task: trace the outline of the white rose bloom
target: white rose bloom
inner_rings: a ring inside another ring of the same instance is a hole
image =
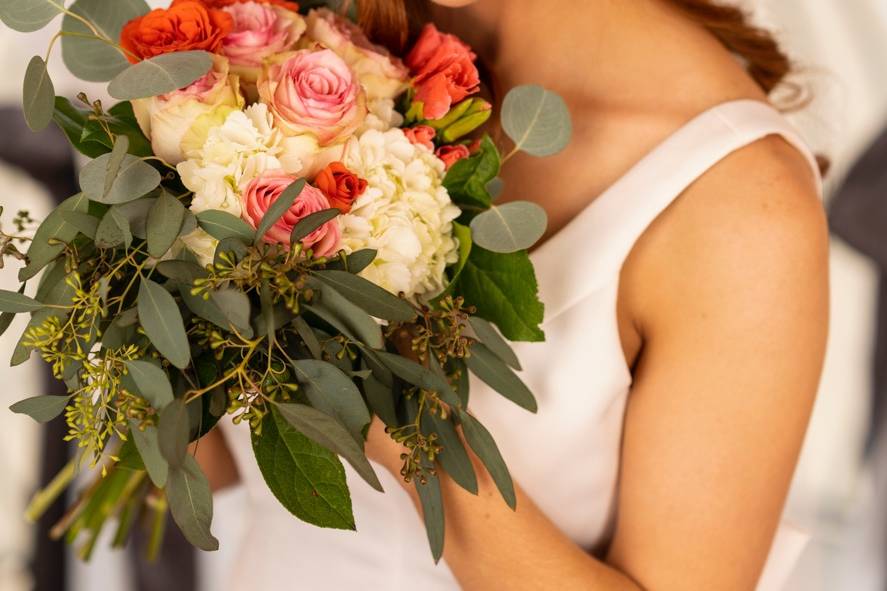
[[[361,273],[365,278],[394,293],[403,292],[407,297],[434,296],[445,287],[445,267],[458,259],[457,243],[452,234],[453,222],[460,214],[441,182],[445,171],[443,163],[426,148],[413,145],[399,128],[386,131],[370,130],[349,141],[345,149],[344,164],[352,171],[369,182],[367,189],[355,202],[350,213],[339,217],[342,229],[342,246],[347,253],[370,247],[379,251],[376,260]]]

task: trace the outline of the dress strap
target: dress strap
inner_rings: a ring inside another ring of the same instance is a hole
[[[582,299],[593,289],[616,278],[636,242],[654,220],[693,183],[730,154],[770,135],[780,135],[808,158],[821,192],[821,179],[815,157],[794,129],[776,109],[762,101],[740,100],[721,104],[696,117],[660,144],[560,231],[537,249],[532,255],[540,285],[540,294],[546,305],[546,323]],[[577,256],[585,260],[580,270],[575,266]],[[577,248],[579,253],[571,256],[570,251]]]

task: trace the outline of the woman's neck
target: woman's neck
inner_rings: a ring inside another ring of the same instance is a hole
[[[456,9],[437,8],[435,16],[442,26],[466,40],[495,74],[498,85],[505,89],[519,84],[538,83],[558,91],[567,98],[598,111],[646,111],[650,108],[673,110],[680,116],[697,112],[709,104],[740,97],[766,99],[753,81],[743,74],[741,65],[727,53],[713,37],[663,0],[565,0],[549,4],[536,0],[481,0],[468,8]]]

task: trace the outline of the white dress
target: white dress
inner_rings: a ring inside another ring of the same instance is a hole
[[[524,368],[522,376],[538,399],[539,412],[534,415],[515,406],[475,379],[471,385],[471,408],[495,438],[515,480],[559,528],[581,547],[591,550],[607,544],[613,529],[624,413],[633,378],[625,362],[617,325],[616,306],[620,269],[637,240],[654,219],[695,180],[729,154],[768,135],[781,135],[807,156],[816,171],[815,158],[780,114],[765,103],[745,100],[722,104],[693,119],[659,146],[532,255],[545,308],[545,343],[516,343],[515,348]],[[320,529],[303,523],[288,513],[269,492],[253,457],[247,429],[223,424],[249,498],[246,534],[229,578],[231,591],[350,590],[354,589],[443,591],[459,588],[445,562],[433,564],[422,523],[406,494],[383,468],[376,467],[386,493],[375,492],[346,465],[358,532]],[[780,590],[807,538],[804,534],[783,523],[777,535],[758,591]],[[569,252],[574,244],[583,244],[582,270]],[[576,458],[576,449],[590,450],[584,458]]]

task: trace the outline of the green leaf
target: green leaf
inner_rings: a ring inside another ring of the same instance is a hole
[[[292,361],[297,381],[302,387],[312,406],[318,410],[339,420],[347,429],[356,441],[363,441],[363,430],[370,421],[371,417],[361,394],[350,378],[337,367],[324,361],[309,359]]]
[[[2,336],[8,329],[14,319],[15,314],[11,313],[0,313],[0,336]]]
[[[480,343],[472,343],[470,350],[470,354],[465,360],[468,367],[476,376],[499,393],[519,406],[535,413],[537,409],[537,403],[531,391],[509,367],[486,347]]]
[[[409,321],[415,318],[416,312],[409,303],[371,282],[356,275],[344,271],[334,270],[316,271],[315,277],[334,288],[337,292],[356,304],[374,317],[392,321]]]
[[[185,403],[182,399],[175,399],[160,410],[158,430],[158,439],[160,452],[172,468],[181,467],[187,456],[187,448],[189,441],[189,417]]]
[[[355,526],[350,495],[346,481],[344,469],[338,457],[324,447],[316,443],[290,425],[273,406],[271,412],[266,415],[261,424],[261,433],[254,429],[252,433],[253,450],[261,472],[269,488],[283,506],[297,517],[309,523],[323,527],[354,530]]]
[[[465,438],[471,448],[485,466],[508,506],[514,510],[516,506],[516,497],[513,482],[507,467],[493,438],[486,428],[477,419],[465,412],[461,412],[460,418]]]
[[[498,206],[494,205],[488,210],[474,217],[471,223],[472,238],[474,243],[490,251],[498,253],[510,253],[528,249],[536,243],[545,232],[547,225],[547,216],[545,210],[535,203],[524,201],[515,201]]]
[[[63,132],[73,147],[89,158],[95,158],[107,152],[108,148],[92,142],[85,142],[81,141],[83,129],[87,122],[88,112],[74,107],[67,98],[56,96],[55,101],[55,108],[53,116],[53,120]]]
[[[238,262],[244,258],[247,254],[247,246],[240,238],[234,237],[229,237],[219,241],[214,252],[213,265],[220,265],[224,264],[223,257],[223,253],[228,255]]]
[[[67,14],[62,23],[62,30],[76,34],[62,36],[62,49],[64,62],[70,72],[82,80],[94,82],[107,82],[129,66],[129,62],[121,51],[113,46],[94,38],[94,34],[85,24]],[[142,0],[115,0],[109,3],[105,0],[78,0],[69,7],[70,12],[81,16],[90,21],[98,31],[109,39],[118,40],[123,26],[129,21],[148,12],[150,7]]]
[[[174,399],[172,387],[165,371],[151,362],[138,360],[125,361],[128,372],[137,389],[136,393],[145,398],[155,410],[161,410]]]
[[[108,204],[116,204],[129,202],[141,198],[158,187],[161,181],[160,173],[154,168],[139,158],[126,154],[118,168],[113,166],[112,154],[105,154],[86,164],[80,172],[79,181],[84,194],[91,200]]]
[[[156,271],[165,277],[175,280],[180,283],[188,285],[192,285],[196,279],[207,277],[207,271],[199,265],[190,261],[178,260],[165,260],[158,263],[155,267]]]
[[[476,210],[484,210],[491,206],[492,200],[487,188],[488,184],[498,176],[501,166],[501,160],[497,149],[490,137],[485,135],[482,140],[479,151],[471,157],[463,159],[455,163],[446,174],[443,183],[453,201],[462,208],[470,208]]]
[[[319,291],[320,298],[316,300],[307,308],[331,324],[350,339],[359,341],[374,349],[381,349],[384,345],[381,328],[377,322],[361,308],[354,304],[328,285],[321,283]]]
[[[14,313],[32,312],[45,307],[45,305],[38,301],[21,293],[5,290],[0,290],[0,311],[5,312]]]
[[[294,244],[302,240],[317,229],[338,216],[341,212],[336,208],[330,208],[310,214],[298,222],[293,228],[291,235],[291,243]]]
[[[340,423],[328,415],[312,407],[302,404],[279,404],[275,406],[278,412],[291,426],[310,439],[345,459],[368,484],[378,491],[383,492],[383,488],[375,472],[361,447]]]
[[[302,316],[296,316],[293,320],[293,325],[296,329],[297,332],[311,354],[316,359],[320,359],[322,355],[321,347],[317,337],[314,332]]]
[[[199,226],[210,235],[220,241],[230,237],[238,238],[249,244],[253,239],[255,232],[245,221],[229,213],[218,210],[208,210],[196,214]]]
[[[470,228],[454,221],[453,226],[453,232],[454,236],[458,242],[459,256],[458,261],[448,268],[448,272],[449,282],[447,286],[435,299],[435,301],[439,300],[446,296],[451,294],[469,258],[473,245]]]
[[[378,251],[374,249],[361,249],[346,256],[346,271],[353,274],[358,274],[370,265],[375,259],[378,253]]]
[[[100,220],[94,216],[76,211],[62,211],[61,215],[65,221],[89,238],[94,239],[96,234],[97,228]]]
[[[268,208],[257,228],[254,237],[254,242],[259,242],[265,235],[268,230],[279,220],[282,215],[288,211],[303,189],[306,183],[305,179],[298,179],[289,185]]]
[[[151,196],[150,198],[143,198],[114,206],[114,208],[122,217],[128,221],[131,231],[134,236],[143,240],[147,238],[147,216],[157,199]]]
[[[248,296],[244,293],[233,288],[225,288],[211,293],[211,299],[217,306],[227,320],[228,331],[232,327],[247,338],[251,338],[253,333],[250,321],[251,317],[251,306]]]
[[[15,413],[28,415],[37,422],[45,423],[59,416],[64,410],[67,405],[69,400],[69,396],[37,396],[20,401],[10,406],[10,410]]]
[[[185,461],[180,467],[170,469],[167,484],[167,496],[172,517],[188,541],[193,545],[205,551],[216,551],[219,546],[218,540],[211,534],[211,525],[213,509],[211,491],[208,481],[194,458],[187,455]]]
[[[190,361],[190,349],[181,314],[173,296],[158,284],[148,279],[142,278],[138,295],[138,310],[139,320],[146,334],[157,350],[175,366],[180,369],[187,367]]]
[[[0,4],[0,19],[12,29],[21,32],[34,32],[44,27],[56,16],[62,12],[62,3],[52,0],[3,0]]]
[[[436,459],[447,474],[460,486],[467,491],[476,495],[478,491],[478,482],[473,466],[453,423],[450,419],[443,419],[433,414],[426,415],[430,420],[429,433],[435,433],[438,437],[437,442],[442,448]]]
[[[191,287],[189,284],[179,284],[179,292],[186,307],[199,317],[209,321],[221,328],[227,331],[231,331],[232,327],[231,322],[226,314],[213,299],[206,300],[200,295],[191,295]],[[252,338],[253,332],[251,325],[242,327],[241,334],[247,338]]]
[[[105,249],[113,248],[123,245],[127,248],[132,241],[132,236],[129,226],[128,221],[113,208],[110,208],[99,223],[95,235],[95,244],[98,248]]]
[[[381,419],[385,425],[394,427],[398,426],[397,416],[395,408],[395,394],[393,388],[384,384],[373,374],[363,380],[363,390],[369,406],[373,413]]]
[[[28,258],[28,264],[20,270],[18,276],[20,281],[25,281],[35,276],[48,264],[63,252],[65,243],[72,241],[78,235],[78,230],[64,219],[61,212],[70,211],[86,212],[88,208],[88,199],[82,194],[78,194],[67,199],[48,215],[37,229],[27,254]]]
[[[515,144],[515,148],[537,157],[550,156],[562,151],[569,143],[572,135],[572,125],[569,111],[563,99],[555,93],[537,85],[517,86],[509,91],[503,102],[500,116],[503,129]]]
[[[481,318],[472,316],[468,320],[478,339],[493,353],[509,366],[519,371],[522,369],[518,358],[507,341],[503,338],[492,324]]]
[[[443,554],[444,542],[445,523],[443,502],[438,475],[429,475],[425,484],[421,483],[419,479],[414,479],[415,485],[420,501],[427,535],[435,563],[439,561]]]
[[[436,391],[446,403],[457,407],[461,403],[447,381],[442,375],[413,361],[399,355],[382,351],[372,351],[378,360],[394,374],[409,383],[424,389]]]
[[[130,66],[112,79],[108,87],[109,95],[120,100],[131,100],[151,97],[171,92],[187,86],[206,74],[212,66],[212,55],[203,51],[185,51],[159,55]]]
[[[130,429],[130,435],[140,455],[151,480],[156,486],[162,488],[166,485],[169,469],[169,465],[161,453],[160,449],[157,429],[151,425],[144,426],[144,430],[140,429],[137,421],[131,419],[129,423]]]
[[[34,56],[27,67],[23,87],[23,111],[28,127],[33,131],[39,131],[45,129],[52,120],[55,108],[55,90],[51,79],[47,71],[47,65],[40,56]]]
[[[101,124],[92,117],[92,111],[77,108],[65,97],[56,97],[53,119],[66,136],[73,147],[81,153],[90,158],[96,158],[109,152],[113,146],[112,138],[108,134],[107,127],[113,135],[126,135],[130,142],[129,154],[140,157],[151,156],[153,152],[149,141],[144,135],[138,125],[129,102],[121,102],[110,108],[105,115]]]
[[[185,215],[185,209],[179,200],[163,190],[148,213],[146,229],[147,233],[147,243],[149,254],[155,258],[159,258],[166,254],[177,238]]]
[[[544,307],[538,297],[538,287],[533,266],[526,252],[504,254],[494,253],[475,245],[454,288],[454,294],[463,296],[466,302],[477,308],[476,315],[496,324],[506,339],[513,341],[544,341],[544,334],[539,326],[543,321]]]

